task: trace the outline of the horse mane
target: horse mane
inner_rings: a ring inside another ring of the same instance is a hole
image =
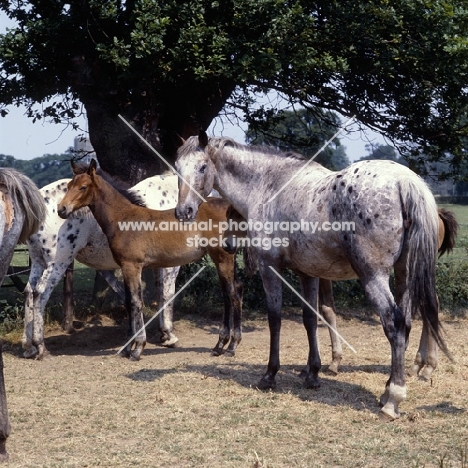
[[[260,153],[267,156],[273,156],[283,158],[287,158],[300,161],[306,161],[306,158],[301,154],[291,151],[282,151],[275,147],[268,145],[247,145],[239,143],[229,137],[213,137],[209,139],[208,147],[212,150],[214,156],[215,155],[226,147],[231,147],[238,150],[247,151],[253,153]],[[200,149],[198,137],[192,136],[186,140],[183,146],[179,150],[179,156],[183,156],[191,153],[199,149]]]
[[[127,182],[124,181],[116,176],[113,176],[99,167],[96,172],[100,177],[108,183],[122,195],[133,204],[137,206],[146,207],[146,203],[141,196],[131,190],[132,186]],[[89,165],[81,162],[75,164],[74,173],[78,175],[87,172]]]
[[[293,151],[283,151],[271,145],[247,145],[239,143],[228,137],[217,137],[209,139],[209,144],[216,152],[221,151],[226,147],[232,147],[235,149],[246,151],[253,153],[260,153],[263,155],[290,159],[302,161],[306,161],[306,158],[302,155]]]
[[[33,234],[38,231],[40,225],[44,222],[47,212],[44,200],[38,188],[30,178],[16,170],[11,168],[0,168],[0,184],[4,185],[8,194],[12,199],[15,207],[21,206],[24,216],[24,221],[21,233],[17,243],[23,243]]]

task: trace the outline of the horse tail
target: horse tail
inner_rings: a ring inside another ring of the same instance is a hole
[[[443,208],[438,210],[439,220],[443,223],[444,233],[442,241],[439,246],[439,257],[445,254],[451,253],[455,245],[455,241],[457,236],[458,230],[458,223],[453,212],[450,211]]]
[[[17,243],[23,243],[33,234],[38,231],[40,225],[44,222],[47,212],[44,200],[39,190],[32,180],[23,174],[16,170],[11,168],[0,168],[0,184],[4,186],[7,194],[11,197],[15,207],[21,207],[24,215],[23,227]]]
[[[423,321],[427,324],[431,333],[439,346],[446,355],[450,358],[450,353],[442,336],[442,328],[438,318],[439,304],[437,299],[435,282],[438,245],[438,212],[435,200],[429,188],[421,178],[413,174],[411,177],[402,177],[399,182],[405,230],[405,249],[407,253],[406,271],[410,310],[413,317],[417,312],[421,312]]]

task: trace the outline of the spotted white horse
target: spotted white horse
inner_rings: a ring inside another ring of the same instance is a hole
[[[25,291],[25,323],[22,341],[24,352],[24,357],[41,359],[48,353],[44,344],[43,327],[44,309],[55,287],[63,276],[66,270],[75,258],[80,262],[96,270],[115,270],[119,268],[113,258],[105,236],[88,208],[81,209],[66,220],[61,219],[56,212],[57,203],[62,199],[67,190],[67,184],[71,179],[62,179],[40,189],[47,208],[46,220],[41,225],[38,232],[30,237],[27,242],[31,258],[31,271]],[[171,174],[151,177],[134,186],[131,190],[142,198],[149,208],[164,210],[176,207],[178,194],[177,177]],[[157,295],[156,300],[159,305],[165,304],[174,294],[177,275],[180,267],[158,270],[156,285]],[[170,303],[159,316],[159,324],[163,337],[163,345],[173,346],[178,340],[173,332],[172,317],[172,303]],[[72,328],[72,317],[66,317],[63,322]]]

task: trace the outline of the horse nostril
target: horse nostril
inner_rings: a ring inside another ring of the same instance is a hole
[[[188,216],[192,216],[193,212],[193,208],[191,207],[187,207],[186,211],[186,215]]]
[[[63,205],[63,207],[57,209],[57,213],[59,217],[64,218],[66,217],[66,209]]]

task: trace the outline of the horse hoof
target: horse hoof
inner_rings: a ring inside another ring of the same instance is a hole
[[[225,351],[224,354],[227,357],[234,357],[235,355],[235,351],[233,350],[229,350],[229,349]]]
[[[40,352],[36,355],[35,359],[39,361],[41,361],[51,359],[52,356],[51,356],[49,351],[47,350],[42,351],[44,352]]]
[[[0,452],[0,463],[6,462],[9,458],[9,456],[7,452],[6,451],[4,452]]]
[[[129,360],[131,361],[135,361],[135,362],[140,360],[140,355],[138,354],[130,353]]]
[[[332,362],[329,366],[327,370],[328,373],[334,376],[338,375],[338,371],[339,365],[338,363],[334,363]]]
[[[408,369],[406,373],[408,377],[416,377],[419,373],[421,369],[422,368],[418,365],[414,364]]]
[[[386,406],[382,407],[378,414],[379,418],[382,422],[391,422],[400,417],[400,416],[399,412],[394,410],[393,405],[391,407],[387,408]]]
[[[24,351],[23,356],[24,358],[29,359],[35,359],[35,358],[38,354],[38,350],[34,347],[29,350]]]
[[[276,388],[276,384],[275,380],[273,380],[262,378],[258,384],[257,387],[259,390],[265,391],[269,390],[273,390]]]
[[[428,382],[431,380],[432,374],[434,370],[434,368],[430,366],[426,366],[422,369],[424,370],[419,374],[419,379],[423,381]]]
[[[129,350],[125,349],[123,350],[118,354],[123,358],[130,358],[131,354],[131,352]]]
[[[211,355],[215,357],[221,356],[224,352],[222,349],[217,348],[213,348],[211,352]]]
[[[318,377],[307,376],[305,383],[305,387],[308,389],[315,389],[313,390],[320,388],[321,384],[321,383]]]
[[[39,360],[43,360],[41,361],[48,360],[52,360],[53,358],[52,354],[48,351],[45,351],[41,356],[40,358],[39,356],[35,359]]]
[[[169,339],[161,343],[162,346],[169,348],[175,348],[180,347],[179,342],[180,341],[176,338],[171,338],[173,339]]]

